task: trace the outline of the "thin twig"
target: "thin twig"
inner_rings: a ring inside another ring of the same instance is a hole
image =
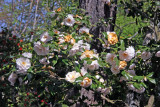
[[[36,10],[35,11],[35,15],[33,27],[33,30],[35,30],[35,26],[37,22],[37,18],[36,20],[37,16],[36,17],[37,13],[39,0],[37,0]]]
[[[28,25],[28,23],[30,19],[31,12],[32,8],[33,0],[31,0],[29,12],[29,15],[26,23],[21,33],[22,35],[24,33]]]

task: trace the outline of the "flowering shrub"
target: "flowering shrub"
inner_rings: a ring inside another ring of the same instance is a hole
[[[57,10],[48,13],[51,20],[50,25],[46,26],[46,28],[39,30],[34,33],[35,38],[31,41],[24,41],[19,44],[23,47],[18,48],[20,52],[18,54],[14,54],[13,60],[1,69],[6,69],[6,67],[11,64],[10,71],[1,75],[1,80],[4,75],[6,84],[10,94],[15,96],[13,98],[7,93],[3,90],[3,97],[8,96],[8,101],[6,101],[9,105],[28,106],[36,106],[51,105],[56,106],[65,104],[69,106],[80,100],[84,101],[86,98],[80,97],[85,95],[79,91],[84,89],[91,90],[99,95],[110,96],[123,92],[127,90],[131,90],[135,92],[140,94],[149,92],[145,90],[150,90],[150,84],[152,85],[156,83],[156,82],[153,76],[154,72],[150,70],[152,68],[148,64],[152,62],[152,59],[156,57],[157,60],[159,60],[160,54],[158,47],[159,45],[154,45],[153,51],[148,47],[143,46],[139,45],[138,46],[134,46],[127,41],[119,38],[116,32],[102,32],[103,39],[98,38],[101,42],[102,46],[102,50],[99,54],[97,50],[92,47],[93,42],[93,36],[89,31],[92,25],[91,24],[88,17],[83,15],[79,12],[69,13],[64,9],[58,8]],[[98,100],[97,104],[102,104],[102,100]],[[75,90],[71,94],[70,90]],[[87,96],[88,100],[90,98]],[[149,66],[148,68],[145,66]]]

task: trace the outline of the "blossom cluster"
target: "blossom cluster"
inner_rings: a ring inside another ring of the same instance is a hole
[[[101,70],[107,71],[111,72],[113,76],[121,75],[120,81],[125,81],[129,89],[134,91],[138,93],[142,93],[146,90],[144,86],[140,87],[140,89],[136,89],[133,84],[126,82],[131,81],[135,75],[136,77],[136,72],[135,70],[136,64],[131,62],[134,62],[134,60],[139,58],[138,54],[140,54],[140,58],[144,61],[148,60],[152,57],[152,53],[148,51],[139,52],[135,50],[135,46],[129,45],[125,50],[125,46],[123,46],[124,49],[117,47],[117,51],[111,49],[113,47],[120,44],[116,32],[112,32],[108,31],[106,37],[107,38],[106,43],[102,45],[107,47],[110,51],[106,53],[106,48],[103,49],[105,54],[105,56],[101,53],[97,53],[97,50],[93,48],[91,43],[92,41],[92,36],[89,31],[91,31],[87,25],[79,24],[82,22],[77,21],[77,18],[81,20],[84,19],[80,16],[71,14],[68,14],[63,20],[60,25],[63,29],[52,29],[52,31],[47,30],[43,33],[38,37],[37,41],[34,41],[33,46],[34,51],[30,53],[31,52],[24,52],[20,58],[16,59],[16,71],[12,72],[7,80],[14,86],[16,80],[20,74],[26,75],[29,69],[34,69],[30,66],[35,64],[35,60],[31,60],[37,57],[36,64],[39,63],[42,69],[48,66],[48,67],[52,69],[45,69],[50,72],[57,71],[54,67],[53,61],[57,58],[64,57],[68,59],[71,59],[72,65],[67,64],[71,69],[65,71],[65,77],[64,79],[72,84],[78,84],[83,87],[93,87],[95,83],[98,84],[95,90],[102,93],[109,93],[114,90],[111,85],[107,85],[106,79],[100,73]],[[70,31],[76,24],[78,27],[74,33]],[[129,79],[120,74],[126,73],[127,75],[131,75]],[[154,54],[156,57],[160,57],[160,51]],[[73,64],[73,63],[79,67],[78,70]],[[59,8],[58,10],[53,12],[60,12]],[[65,51],[65,55],[61,54]],[[53,17],[56,14],[52,14]],[[34,57],[31,55],[34,54]]]

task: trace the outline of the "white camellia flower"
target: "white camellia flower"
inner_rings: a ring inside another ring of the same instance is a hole
[[[17,74],[12,72],[9,77],[8,80],[11,84],[13,87],[15,83],[17,78],[18,78]]]
[[[149,52],[144,51],[141,55],[141,58],[145,61],[150,58],[151,58],[151,53]]]
[[[136,65],[133,63],[133,64],[129,66],[129,69],[134,69]]]
[[[86,43],[82,43],[84,44],[80,45],[80,51],[82,52],[84,50],[90,50],[90,44]]]
[[[87,68],[92,71],[95,70],[99,69],[99,65],[97,60],[93,60],[95,61],[91,61],[93,62],[89,65],[87,65]]]
[[[53,39],[51,38],[53,37],[49,36],[48,32],[44,32],[40,37],[40,40],[45,43],[51,40]]]
[[[135,76],[136,75],[134,70],[128,70],[127,72],[132,75]]]
[[[38,61],[42,64],[46,65],[50,63],[48,59],[46,57],[41,59]]]
[[[81,75],[84,76],[87,72],[87,71],[83,66],[81,69]]]
[[[22,54],[24,57],[28,58],[32,58],[32,54],[27,52],[26,52]]]
[[[95,79],[100,79],[100,76],[98,75],[94,76],[97,78]]]
[[[72,72],[68,72],[66,75],[65,79],[70,82],[72,83],[75,82],[76,78],[80,77],[81,76],[79,72],[73,71]]]
[[[145,88],[144,87],[140,87],[140,89],[136,89],[133,84],[127,84],[129,89],[134,91],[140,94],[144,92],[145,90]]]
[[[15,71],[17,72],[15,73],[20,74],[25,74],[23,75],[27,74],[27,70],[20,69],[22,70],[19,69]]]
[[[49,52],[49,47],[43,47],[39,41],[37,42],[35,42],[34,45],[34,51],[39,55],[47,55]]]
[[[22,70],[26,71],[31,67],[31,63],[29,59],[27,58],[25,58],[21,57],[17,59],[16,62],[18,70]]]
[[[79,46],[81,46],[77,43],[75,43],[72,48],[69,52],[70,57],[71,56],[74,56],[79,50]]]
[[[110,0],[106,0],[106,5],[107,3],[110,7],[111,1]]]
[[[69,26],[70,26],[70,27],[74,25],[75,21],[75,19],[74,19],[72,14],[68,14],[66,18],[64,20],[64,25]]]
[[[102,83],[104,83],[104,79],[102,78],[101,78],[98,80]]]
[[[101,93],[108,94],[113,90],[112,87],[107,87],[109,88],[103,88],[101,91]]]
[[[79,33],[82,34],[86,34],[84,33],[89,34],[89,28],[83,27],[79,29]]]
[[[84,87],[88,87],[92,84],[92,80],[87,77],[85,77],[81,83],[81,86]]]
[[[131,46],[130,46],[124,51],[120,50],[119,52],[119,56],[120,60],[129,61],[135,56],[135,49]]]
[[[127,85],[129,89],[130,90],[136,91],[135,90],[137,89],[132,85],[134,84],[127,84]]]
[[[120,77],[120,82],[128,80],[123,76]]]
[[[140,93],[138,94],[144,93],[145,89],[144,87],[140,87],[140,89],[136,89],[135,92]]]
[[[117,62],[113,59],[116,58],[116,55],[112,53],[108,53],[106,56],[106,60],[109,64],[113,65]]]
[[[113,74],[117,74],[121,72],[120,71],[119,66],[115,65],[112,65],[111,70]]]
[[[155,55],[156,57],[160,57],[160,51],[158,51]]]

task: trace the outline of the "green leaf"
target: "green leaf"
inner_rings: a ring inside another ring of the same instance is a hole
[[[78,52],[75,54],[79,55],[82,55],[82,52]]]
[[[144,76],[134,76],[133,79],[134,80],[140,81],[144,79]]]
[[[29,73],[28,75],[27,73],[28,80],[31,80],[33,76],[31,76],[33,75]]]
[[[68,60],[69,59],[62,59],[62,62],[66,64],[67,65],[69,65]]]
[[[92,62],[92,60],[88,60],[87,63],[87,64],[91,64]]]
[[[155,79],[149,78],[147,78],[151,83],[156,84],[156,83]]]
[[[83,76],[87,77],[91,77],[92,76],[88,73],[87,73]]]
[[[105,43],[102,39],[98,38],[97,38],[102,44],[106,44]]]
[[[77,72],[81,72],[81,71],[76,65],[75,69]]]
[[[123,51],[125,51],[124,41],[122,40],[120,40],[121,46],[120,44],[120,49]]]
[[[147,88],[146,84],[142,82],[140,83],[143,87]]]
[[[140,84],[135,82],[134,84],[133,84],[135,88],[140,89],[141,85]]]
[[[101,60],[98,60],[98,63],[100,66],[101,67],[105,66],[105,62],[104,64]]]
[[[116,61],[116,65],[119,66],[119,62],[120,62],[116,56],[114,59]]]
[[[57,60],[53,60],[53,62],[52,60],[53,66],[57,63]]]
[[[62,104],[62,107],[70,107],[68,105],[64,104]]]
[[[76,78],[75,82],[82,82],[83,78],[84,77],[79,76],[81,77]]]
[[[102,32],[103,36],[106,37],[107,37],[107,33],[106,32]]]
[[[92,83],[91,87],[92,89],[96,89],[97,88],[95,84]]]
[[[154,73],[152,72],[148,74],[147,77],[152,77]]]
[[[122,71],[121,73],[128,81],[131,77],[132,78],[134,77],[125,71]]]

